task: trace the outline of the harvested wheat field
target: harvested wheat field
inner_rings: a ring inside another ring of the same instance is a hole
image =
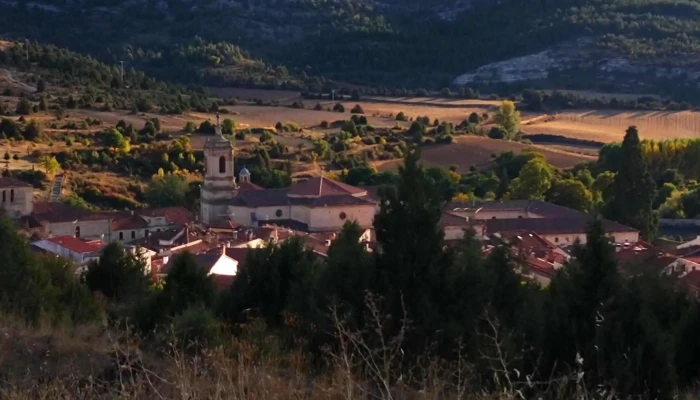
[[[451,144],[435,145],[423,147],[422,152],[422,162],[425,167],[448,167],[455,164],[460,172],[467,172],[470,166],[474,165],[478,168],[484,168],[492,163],[492,154],[498,154],[502,152],[511,151],[518,153],[528,149],[532,149],[542,153],[548,162],[558,168],[569,168],[579,163],[595,161],[597,157],[578,154],[515,142],[497,140],[476,136],[465,136],[455,138],[455,142]],[[375,165],[380,170],[394,170],[401,164],[402,160],[394,160]]]
[[[615,111],[611,110],[595,111],[568,111],[555,114],[545,119],[521,126],[524,131],[529,134],[543,133],[561,135],[574,138],[604,142],[612,142],[621,141],[628,127],[634,124],[638,128],[641,138],[646,139],[660,140],[674,138],[700,138],[700,112],[690,111]]]

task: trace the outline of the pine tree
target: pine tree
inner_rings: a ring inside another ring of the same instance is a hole
[[[375,217],[374,224],[377,239],[380,249],[377,261],[377,280],[374,290],[376,294],[385,298],[387,311],[397,319],[404,314],[404,308],[411,320],[419,322],[420,326],[416,326],[418,337],[432,334],[438,331],[443,319],[436,304],[442,296],[441,284],[444,280],[450,263],[446,261],[443,246],[444,235],[438,225],[442,212],[443,200],[430,179],[428,179],[419,163],[420,153],[415,149],[409,149],[399,173],[400,177],[397,187],[387,187],[382,191],[379,211]]]
[[[589,228],[586,245],[578,247],[573,254],[576,260],[562,269],[552,281],[549,288],[549,299],[544,351],[546,355],[544,374],[550,374],[548,369],[557,365],[561,368],[576,368],[575,359],[578,353],[583,359],[583,366],[589,383],[595,383],[595,379],[604,374],[604,368],[599,362],[599,355],[596,349],[601,338],[600,323],[612,318],[614,296],[620,292],[620,281],[614,249],[605,233],[600,219],[596,218]]]
[[[129,253],[118,243],[113,243],[104,248],[101,258],[89,264],[85,277],[86,284],[93,291],[98,291],[108,298],[118,302],[130,301],[146,294],[149,284],[149,279],[145,271],[143,262],[135,256]]]
[[[655,184],[648,172],[648,166],[646,161],[643,157],[639,136],[636,127],[630,126],[627,131],[622,146],[622,158],[620,168],[615,178],[614,187],[614,197],[605,209],[606,217],[640,230],[641,236],[647,240],[653,240],[656,235],[658,227],[658,217],[653,210],[653,203],[656,196]]]

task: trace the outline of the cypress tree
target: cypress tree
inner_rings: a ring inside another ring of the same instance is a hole
[[[605,217],[638,229],[642,237],[648,240],[653,240],[656,235],[658,227],[658,217],[653,210],[653,202],[656,196],[655,184],[648,172],[648,165],[643,156],[638,132],[636,126],[631,126],[627,130],[622,146],[620,168],[615,178],[614,187],[614,197],[605,209]]]

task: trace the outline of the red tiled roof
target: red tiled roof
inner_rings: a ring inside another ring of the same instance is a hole
[[[27,183],[17,179],[8,177],[0,177],[0,188],[4,188],[25,187],[31,187],[31,185],[27,184]]]
[[[555,274],[555,270],[553,265],[544,260],[534,257],[528,257],[525,261],[528,267],[532,269],[534,273],[535,273],[549,277],[551,277]]]
[[[291,186],[288,191],[288,195],[292,196],[311,197],[331,196],[340,195],[360,195],[368,193],[365,189],[358,188],[347,184],[323,177],[319,177],[309,179]]]
[[[170,207],[147,209],[138,211],[139,215],[152,218],[159,217],[164,217],[170,224],[179,225],[183,225],[194,221],[194,218],[190,211],[183,207],[179,206],[177,207]]]
[[[100,241],[84,241],[69,235],[61,236],[54,237],[46,239],[60,246],[75,252],[78,253],[89,253],[93,252],[98,251],[106,245]]]
[[[111,219],[111,217],[103,213],[87,211],[79,208],[56,202],[36,202],[33,206],[33,216],[39,221],[47,221],[53,223],[79,221],[85,221],[106,220]]]
[[[115,216],[115,219],[113,219],[111,224],[112,230],[119,231],[119,230],[142,229],[146,228],[149,226],[148,222],[138,215],[132,215],[129,213],[126,215],[121,215]]]
[[[243,182],[240,182],[238,185],[239,189],[243,191],[248,190],[264,190],[264,188],[262,187],[247,181]]]

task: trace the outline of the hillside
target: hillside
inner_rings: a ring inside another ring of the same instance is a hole
[[[124,60],[128,65],[149,71],[164,79],[222,85],[293,88],[322,85],[324,81],[314,75],[342,81],[378,86],[441,88],[465,73],[476,74],[476,79],[462,78],[456,81],[474,86],[498,84],[502,81],[525,85],[595,88],[639,92],[642,88],[669,94],[687,91],[686,85],[700,73],[694,66],[697,59],[700,2],[693,0],[558,0],[528,1],[518,0],[486,1],[448,0],[429,2],[423,0],[397,1],[355,0],[342,1],[280,0],[191,2],[176,0],[118,2],[111,0],[74,2],[46,0],[22,7],[23,2],[0,2],[0,13],[6,17],[2,34],[49,42],[90,53],[109,62]],[[504,70],[488,64],[510,60]],[[521,73],[528,68],[541,72],[535,75]],[[536,55],[534,60],[517,57]]]

